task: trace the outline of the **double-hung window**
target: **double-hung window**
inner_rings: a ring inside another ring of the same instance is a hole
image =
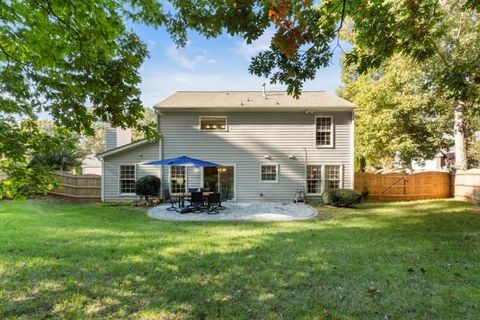
[[[261,182],[266,183],[274,183],[278,182],[278,165],[261,165],[261,176],[260,178]]]
[[[227,117],[225,116],[201,116],[199,120],[200,124],[200,130],[203,131],[227,131]]]
[[[316,147],[320,148],[329,147],[334,147],[334,125],[333,116],[315,116],[315,143]]]
[[[135,165],[120,165],[120,176],[119,174],[120,182],[119,180],[120,188],[120,194],[135,194],[136,169]]]
[[[320,165],[308,165],[307,168],[307,193],[310,194],[321,194],[322,184],[321,174],[322,172],[322,166]]]
[[[170,192],[173,193],[182,193],[186,192],[186,167],[184,166],[170,166]]]
[[[325,168],[325,189],[336,189],[341,188],[341,166],[337,165],[326,165]]]
[[[318,195],[328,189],[338,189],[343,187],[343,166],[331,164],[327,165],[314,164],[312,165],[307,165],[306,170],[306,190],[307,194]]]

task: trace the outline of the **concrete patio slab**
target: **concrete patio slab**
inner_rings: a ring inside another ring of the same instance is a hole
[[[147,214],[151,217],[162,220],[177,221],[294,221],[310,219],[318,215],[317,210],[309,205],[301,204],[273,202],[232,203],[223,204],[226,208],[217,214],[197,213],[193,213],[181,214],[175,211],[168,211],[170,204],[163,204],[150,209]]]

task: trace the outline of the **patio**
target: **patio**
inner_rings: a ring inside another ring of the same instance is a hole
[[[288,202],[262,202],[242,203],[228,202],[224,204],[225,209],[216,214],[209,214],[205,212],[199,213],[190,213],[184,214],[174,211],[169,211],[170,204],[163,204],[150,209],[148,213],[149,216],[156,219],[174,221],[293,221],[306,220],[314,217],[318,215],[317,210],[310,206],[305,204],[296,204]]]

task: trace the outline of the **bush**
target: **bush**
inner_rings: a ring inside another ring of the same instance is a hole
[[[327,189],[322,195],[323,204],[330,205],[341,207],[352,207],[353,205],[361,203],[363,197],[361,193],[357,191],[349,189]]]
[[[135,190],[136,190],[136,194],[142,197],[144,197],[147,202],[149,202],[149,198],[153,196],[159,196],[160,192],[161,184],[161,180],[157,177],[152,175],[148,175],[141,178],[136,181]]]

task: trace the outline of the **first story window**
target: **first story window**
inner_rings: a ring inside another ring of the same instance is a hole
[[[182,166],[171,166],[170,169],[170,188],[171,188],[170,192],[173,193],[182,193],[186,192],[186,167]]]
[[[269,183],[278,182],[278,165],[261,165],[261,182],[265,182]]]
[[[321,194],[324,190],[331,189],[337,189],[343,187],[343,182],[342,165],[307,165],[306,172],[306,188],[307,194]]]
[[[334,145],[333,143],[334,137],[333,116],[317,116],[315,119],[315,139],[316,147],[333,147]]]
[[[325,168],[325,188],[328,189],[337,189],[341,187],[341,166],[337,165],[326,165]]]
[[[320,165],[308,165],[307,168],[307,193],[312,194],[320,194],[321,192],[321,174],[322,170]]]
[[[203,131],[226,131],[227,129],[227,117],[223,116],[205,116],[200,117],[200,129]]]
[[[123,194],[135,194],[135,190],[136,170],[135,165],[120,165],[120,177],[119,175],[120,183],[120,193]]]

